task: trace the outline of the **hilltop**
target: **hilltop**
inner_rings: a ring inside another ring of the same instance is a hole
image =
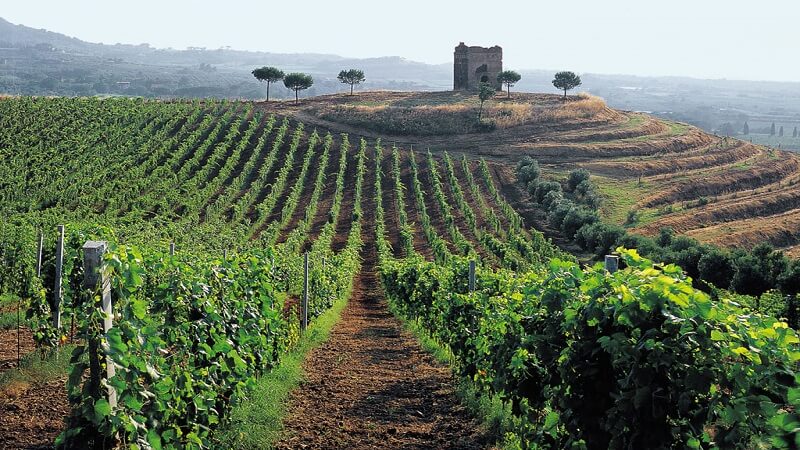
[[[355,96],[333,95],[304,100],[298,106],[288,103],[258,104],[265,108],[286,111],[307,123],[336,132],[345,132],[377,138],[406,148],[461,153],[490,160],[506,197],[514,200],[530,221],[545,230],[547,226],[541,215],[527,207],[527,194],[515,182],[513,165],[525,155],[538,159],[549,177],[558,177],[577,167],[589,169],[605,200],[602,209],[603,216],[612,223],[623,224],[630,210],[637,211],[639,218],[632,231],[654,236],[661,227],[668,227],[702,241],[728,247],[750,247],[760,242],[768,242],[793,254],[800,237],[800,165],[796,154],[749,143],[742,140],[712,135],[685,123],[661,119],[644,113],[615,110],[606,106],[600,98],[588,96],[572,97],[565,103],[558,95],[513,93],[510,100],[500,95],[487,103],[486,117],[496,122],[496,129],[480,131],[472,128],[478,106],[475,96],[454,92],[367,92]]]

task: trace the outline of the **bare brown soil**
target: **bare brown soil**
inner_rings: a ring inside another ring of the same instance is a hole
[[[677,172],[721,166],[748,159],[765,153],[762,148],[740,142],[735,147],[719,150],[705,147],[703,153],[696,156],[691,156],[692,152],[685,152],[678,158],[649,157],[637,160],[601,161],[583,164],[583,167],[593,173],[621,177],[651,176],[665,174],[673,174]]]
[[[31,449],[52,449],[54,440],[63,428],[64,418],[68,416],[70,411],[67,399],[66,384],[66,375],[62,378],[38,384],[30,384],[22,382],[14,382],[0,388],[0,448],[6,450]]]
[[[640,203],[644,206],[649,207],[680,201],[695,199],[700,197],[717,195],[729,192],[734,189],[739,190],[754,189],[783,179],[797,171],[800,163],[795,157],[783,160],[775,160],[767,159],[760,162],[747,170],[739,171],[733,171],[705,176],[702,180],[694,179],[683,180],[673,183],[670,188],[665,188]]]
[[[35,350],[35,346],[31,331],[26,327],[22,327],[19,331],[19,337],[17,328],[4,330],[0,330],[0,373],[18,366],[18,341],[19,343],[19,356],[23,357]]]
[[[375,273],[365,270],[358,279],[350,302],[328,342],[310,353],[305,364],[307,380],[292,395],[289,408],[291,414],[285,421],[285,439],[276,446],[282,449],[312,448],[319,449],[373,449],[377,448],[452,449],[476,449],[489,447],[490,439],[477,422],[471,418],[454,394],[453,383],[449,369],[435,362],[403,328],[387,310]]]
[[[644,122],[637,126],[631,127],[627,127],[625,123],[615,122],[605,125],[592,128],[588,127],[579,130],[560,133],[552,133],[547,136],[549,140],[564,142],[603,142],[647,136],[655,135],[666,132],[668,128],[662,123],[650,117],[642,115]],[[631,119],[638,116],[632,115],[628,115]]]
[[[749,217],[776,215],[788,211],[800,208],[800,185],[794,184],[778,191],[769,191],[757,193],[741,198],[733,198],[717,201],[712,200],[708,205],[696,208],[690,213],[669,215],[637,229],[637,231],[647,234],[656,234],[661,227],[669,227],[680,233],[696,228],[701,228],[721,223],[737,221]]]
[[[800,239],[800,210],[794,209],[783,213],[771,216],[755,217],[717,225],[689,230],[687,234],[700,240],[722,246],[750,248],[761,242],[768,242],[778,247],[793,247]]]
[[[376,271],[377,263],[374,229],[374,170],[365,179],[365,214],[363,268],[356,280],[351,298],[328,341],[310,352],[304,363],[306,381],[291,395],[289,407],[290,414],[284,422],[284,439],[275,446],[280,449],[314,448],[313,449],[479,449],[490,448],[491,438],[476,420],[471,417],[455,396],[451,371],[431,357],[387,309]]]

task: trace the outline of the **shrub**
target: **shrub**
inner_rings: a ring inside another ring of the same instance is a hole
[[[541,204],[548,192],[555,191],[562,192],[561,184],[557,182],[553,181],[544,181],[538,183],[534,193],[534,198],[535,202]]]
[[[552,190],[545,195],[542,201],[542,205],[547,209],[550,210],[552,207],[563,199],[563,192],[559,190]]]
[[[564,219],[568,212],[575,208],[575,204],[571,201],[567,199],[563,199],[552,206],[548,215],[548,221],[550,225],[554,228],[561,229],[562,224]]]
[[[576,169],[570,172],[567,182],[568,192],[573,192],[581,182],[589,180],[590,174],[587,169],[579,168],[581,169]]]
[[[634,234],[627,233],[619,239],[619,245],[626,248],[637,249],[640,254],[647,255],[655,260],[663,260],[663,258],[654,256],[652,255],[659,255],[662,253],[660,248],[652,238]]]
[[[540,181],[538,180],[540,179],[536,179],[529,181],[526,186],[526,188],[528,192],[532,197],[535,196],[535,193]]]
[[[617,246],[618,242],[625,234],[625,230],[619,226],[606,224],[601,222],[596,222],[582,226],[575,235],[575,242],[585,250],[593,252],[595,256],[599,258],[608,253]]]
[[[518,174],[523,167],[530,165],[534,162],[537,162],[533,158],[527,155],[524,155],[518,162],[516,168]]]
[[[732,279],[731,288],[738,293],[749,295],[758,296],[767,291],[770,287],[768,278],[768,274],[764,271],[761,263],[757,257],[751,253],[739,256],[734,263],[735,269],[735,273]]]
[[[637,224],[639,219],[638,214],[638,210],[634,209],[632,209],[628,211],[627,216],[625,221],[625,225],[632,226],[636,225]]]
[[[517,172],[519,181],[527,184],[538,179],[540,175],[540,169],[537,160],[531,160],[531,162],[518,168]]]
[[[734,267],[732,258],[728,253],[716,248],[708,250],[698,261],[699,278],[719,288],[726,289],[730,286],[734,273]]]
[[[589,193],[594,191],[594,186],[589,179],[585,179],[576,185],[575,192],[579,195],[585,195]]]
[[[668,247],[671,243],[674,236],[674,231],[670,228],[664,227],[659,230],[659,234],[656,238],[656,244],[661,247]]]
[[[780,289],[785,294],[794,296],[800,293],[800,260],[793,260],[786,269],[780,276],[778,281]]]
[[[584,195],[579,197],[579,202],[589,208],[594,210],[598,210],[601,204],[601,200],[599,196],[594,191],[590,191]]]
[[[580,206],[576,206],[569,210],[565,216],[561,225],[561,230],[568,238],[573,239],[578,230],[583,226],[587,224],[591,224],[599,221],[599,217],[596,211],[593,211]]]

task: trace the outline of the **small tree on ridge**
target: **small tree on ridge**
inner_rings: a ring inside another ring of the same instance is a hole
[[[351,88],[350,95],[354,95],[353,94],[354,85],[359,84],[365,81],[364,71],[357,69],[352,69],[348,70],[344,70],[340,71],[337,77],[339,81],[345,84],[349,84]]]
[[[559,89],[564,91],[564,99],[566,99],[567,91],[576,88],[582,84],[580,76],[576,75],[574,72],[568,71],[563,71],[556,73],[554,78],[552,82],[555,87]]]
[[[479,93],[480,107],[479,111],[478,120],[480,123],[482,116],[482,111],[485,101],[491,98],[495,95],[495,89],[488,83],[480,83],[479,88]]]
[[[506,70],[508,71],[503,71],[498,74],[497,79],[498,83],[505,85],[508,93],[507,98],[510,98],[510,87],[513,87],[515,83],[521,79],[521,75],[517,72],[510,70]]]
[[[285,76],[283,80],[284,84],[287,88],[295,91],[296,101],[295,103],[297,104],[299,100],[299,91],[304,90],[310,88],[313,84],[313,78],[309,75],[302,73],[290,73]]]
[[[270,67],[264,66],[265,67],[258,68],[252,71],[252,73],[256,79],[263,82],[266,81],[267,85],[267,90],[266,101],[269,101],[269,92],[270,84],[278,81],[284,78],[284,72],[274,67]]]

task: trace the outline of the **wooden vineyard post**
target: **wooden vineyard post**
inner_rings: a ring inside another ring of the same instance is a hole
[[[54,291],[52,315],[53,321],[53,326],[59,331],[61,327],[61,310],[63,265],[64,249],[65,225],[58,225],[58,237],[56,250],[55,271]]]
[[[469,277],[468,286],[469,292],[474,292],[476,289],[476,262],[473,260],[469,260],[469,266],[468,273]]]
[[[304,255],[304,271],[303,294],[301,302],[301,332],[303,332],[307,329],[308,321],[308,309],[309,287],[309,263],[308,254],[307,251]]]
[[[613,255],[605,255],[605,270],[612,274],[618,271],[619,265],[619,256]]]
[[[85,274],[84,287],[93,291],[99,287],[102,296],[101,305],[103,316],[103,333],[107,334],[113,325],[113,307],[111,299],[111,290],[110,279],[106,273],[101,272],[103,254],[105,253],[107,246],[106,241],[88,241],[83,245]],[[95,393],[100,394],[101,378],[100,344],[98,338],[90,338],[89,346],[90,372],[90,382]],[[116,406],[117,400],[115,388],[108,386],[108,402],[112,408]],[[106,361],[106,379],[112,378],[115,374],[115,369],[113,364]]]
[[[171,241],[169,249],[170,255],[170,256],[174,256],[175,254],[175,243]]]
[[[40,232],[37,255],[37,277],[41,277],[42,260],[43,250],[43,244],[44,234]]]
[[[21,368],[21,299],[17,299],[17,328],[16,332],[17,336],[17,369],[20,370]]]

